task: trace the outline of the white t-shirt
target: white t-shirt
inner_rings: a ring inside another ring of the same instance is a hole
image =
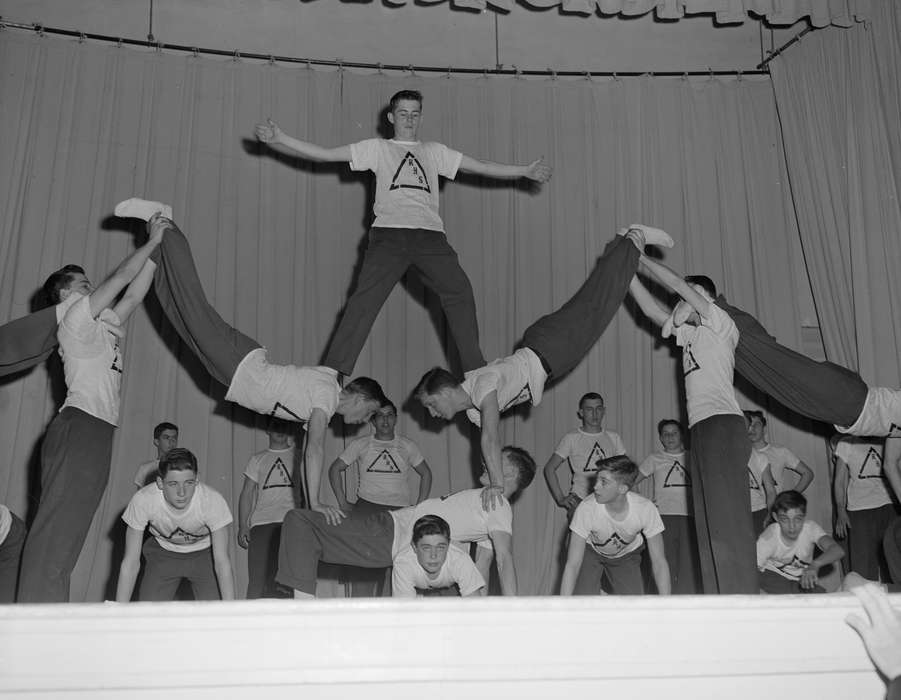
[[[883,441],[877,440],[850,437],[839,440],[835,450],[836,456],[847,464],[849,473],[849,481],[847,491],[847,510],[852,511],[874,509],[892,503],[883,468]]]
[[[211,546],[210,534],[232,523],[232,515],[225,500],[218,492],[202,483],[198,483],[189,506],[180,512],[165,503],[162,491],[154,483],[140,489],[131,499],[122,517],[123,521],[131,528],[142,531],[149,526],[150,531],[162,548],[172,552],[185,553],[203,550]]]
[[[708,318],[701,317],[701,326],[685,324],[674,328],[675,341],[682,349],[682,362],[690,427],[699,422],[715,415],[743,415],[735,396],[733,385],[734,352],[740,336],[735,324],[725,311],[709,302]]]
[[[626,495],[628,506],[628,511],[622,520],[616,520],[609,513],[605,504],[598,503],[595,497],[586,498],[576,509],[569,529],[580,537],[584,538],[596,553],[606,558],[619,558],[640,548],[645,540],[663,532],[664,526],[658,510],[650,500],[629,491]]]
[[[397,597],[415,597],[417,593],[416,589],[431,589],[446,588],[454,584],[458,586],[461,596],[471,595],[485,586],[484,580],[469,555],[452,545],[448,548],[446,560],[435,578],[430,578],[418,562],[415,552],[411,546],[404,549],[394,558],[392,577],[392,596]]]
[[[492,391],[496,391],[500,413],[527,401],[537,406],[541,400],[547,375],[537,355],[530,348],[520,348],[512,355],[494,361],[483,367],[467,372],[461,386],[476,407],[466,411],[467,418],[477,426],[481,427],[481,416],[479,408],[487,395]]]
[[[645,476],[653,479],[654,487],[654,502],[661,514],[685,516],[689,515],[689,503],[691,484],[686,452],[672,453],[661,451],[649,455],[639,467],[639,471]]]
[[[7,506],[0,504],[0,545],[4,542],[11,528],[12,522],[12,516]]]
[[[407,474],[412,467],[416,467],[423,462],[423,457],[415,443],[396,433],[394,439],[386,441],[376,439],[374,435],[365,436],[351,442],[338,459],[349,465],[356,463],[359,476],[358,497],[373,503],[395,506],[411,506],[407,478]]]
[[[120,388],[123,366],[117,337],[110,333],[104,322],[92,316],[89,297],[73,293],[62,304],[70,303],[58,327],[59,353],[63,361],[67,395],[62,407],[73,407],[115,426],[118,422],[120,402]],[[116,324],[121,322],[113,311],[107,309],[103,316]]]
[[[296,489],[293,481],[294,465],[294,447],[289,447],[281,450],[267,449],[257,453],[251,457],[243,474],[258,485],[257,500],[251,519],[251,526],[282,522],[287,512],[297,507],[295,496]]]
[[[784,473],[785,469],[790,469],[794,470],[798,465],[800,460],[792,451],[785,447],[771,444],[768,444],[761,449],[753,448],[753,451],[763,456],[767,461],[771,468],[771,473],[776,484],[777,492],[784,491]]]
[[[159,464],[159,459],[154,459],[141,464],[136,471],[133,482],[138,488],[142,488],[150,483],[155,479]]]
[[[492,548],[489,533],[500,532],[512,535],[512,508],[505,498],[495,509],[486,511],[482,508],[481,489],[470,489],[439,498],[428,499],[417,505],[396,510],[391,512],[394,522],[394,539],[392,553],[393,557],[411,544],[413,526],[416,520],[425,515],[439,515],[450,525],[452,542],[465,543],[474,542],[483,547]]]
[[[748,471],[751,512],[755,512],[767,508],[766,495],[763,485],[763,474],[768,464],[766,458],[759,452],[752,450],[750,456],[748,464]]]
[[[835,426],[838,431],[862,437],[888,437],[901,438],[901,390],[882,387],[870,387],[862,411],[853,425],[849,427]]]
[[[760,571],[768,570],[776,573],[787,579],[795,581],[799,580],[804,570],[814,558],[814,548],[817,543],[826,533],[819,524],[811,520],[806,520],[797,539],[793,542],[787,542],[783,539],[778,523],[773,523],[767,527],[757,540],[757,566]]]
[[[571,492],[583,499],[592,491],[592,482],[597,470],[597,461],[626,453],[621,437],[616,432],[606,430],[599,433],[588,433],[579,429],[564,435],[555,450],[556,455],[567,461],[572,473]]]
[[[406,142],[374,138],[351,144],[351,169],[357,171],[372,170],[376,177],[376,186],[373,227],[419,228],[444,232],[444,226],[439,214],[439,175],[452,180],[456,175],[462,159],[462,154],[436,142]]]
[[[340,392],[336,370],[326,367],[304,367],[270,364],[267,359],[267,349],[257,348],[246,355],[237,368],[225,398],[258,413],[296,422],[305,422],[309,420],[312,410],[318,408],[325,412],[328,420],[335,414]]]

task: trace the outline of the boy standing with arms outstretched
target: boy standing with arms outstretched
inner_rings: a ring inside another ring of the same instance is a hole
[[[493,178],[510,179],[526,178],[543,183],[549,179],[552,170],[539,159],[527,165],[506,165],[472,158],[438,143],[418,141],[423,102],[421,92],[404,89],[391,97],[387,118],[395,136],[389,140],[375,138],[335,148],[324,148],[286,135],[271,119],[254,127],[259,141],[285,146],[306,159],[321,162],[349,162],[353,171],[372,170],[376,176],[375,217],[355,290],[347,303],[323,363],[349,376],[379,311],[393,288],[409,267],[417,267],[425,283],[439,298],[460,355],[463,371],[469,371],[485,364],[479,344],[476,310],[471,284],[445,234],[439,211],[439,176],[453,180],[459,170]]]

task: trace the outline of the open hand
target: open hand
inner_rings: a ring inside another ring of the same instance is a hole
[[[495,509],[504,502],[503,487],[498,485],[490,485],[482,489],[481,498],[483,510],[487,511]]]
[[[537,182],[544,183],[548,181],[552,174],[552,168],[544,162],[543,157],[541,157],[531,163],[528,167],[526,177]]]
[[[278,143],[283,135],[283,133],[279,126],[269,117],[266,122],[256,124],[254,131],[258,140],[264,143]]]
[[[339,524],[347,515],[340,509],[336,507],[325,505],[316,505],[311,508],[313,511],[321,513],[324,515],[328,524],[335,526]]]

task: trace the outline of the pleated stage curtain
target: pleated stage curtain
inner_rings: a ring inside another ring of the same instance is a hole
[[[134,247],[132,228],[111,216],[115,203],[134,194],[172,203],[175,218],[189,237],[207,294],[226,319],[270,348],[274,361],[317,364],[352,284],[370,219],[372,188],[369,175],[351,173],[346,165],[314,165],[261,148],[253,138],[253,123],[271,115],[288,133],[325,145],[349,144],[385,130],[381,111],[392,92],[409,86],[425,93],[423,139],[440,141],[475,157],[522,164],[543,155],[555,168],[553,179],[542,188],[463,177],[442,187],[446,231],[474,285],[486,358],[507,355],[529,323],[563,303],[585,278],[605,244],[620,226],[639,221],[666,227],[679,243],[664,259],[678,271],[708,273],[733,302],[754,312],[787,344],[800,348],[799,296],[808,284],[796,261],[797,231],[789,194],[772,88],[767,78],[719,79],[540,80],[373,75],[177,55],[6,32],[0,34],[0,322],[28,313],[30,299],[47,274],[67,262],[82,263],[97,281]],[[181,444],[198,453],[202,479],[223,493],[235,512],[247,458],[265,445],[262,418],[224,401],[225,389],[212,381],[176,338],[151,294],[128,327],[121,424],[115,437],[112,477],[73,578],[71,600],[100,600],[112,594],[121,554],[119,517],[131,495],[136,465],[154,456],[150,431],[162,419],[179,424]],[[586,390],[600,391],[607,399],[607,427],[620,433],[637,462],[657,446],[655,423],[684,413],[678,355],[627,303],[580,367],[546,393],[541,406],[513,412],[502,421],[503,440],[529,449],[540,468],[534,483],[515,505],[515,554],[522,594],[555,593],[565,517],[552,501],[539,471],[564,433],[578,426],[576,401]],[[426,368],[457,360],[436,300],[411,273],[392,293],[357,364],[357,373],[376,377],[402,409],[397,429],[418,443],[434,472],[432,496],[474,486],[479,467],[477,435],[466,423],[438,424],[409,400],[409,392]],[[37,479],[39,441],[60,397],[58,384],[44,367],[0,383],[0,501],[26,516]],[[771,436],[817,466],[818,439],[791,417],[771,423]],[[335,421],[326,448],[326,465],[358,434]],[[822,471],[813,488],[812,513],[827,525],[828,489]],[[239,592],[246,586],[245,554],[233,543]]]

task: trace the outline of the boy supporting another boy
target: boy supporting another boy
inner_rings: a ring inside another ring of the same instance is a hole
[[[639,595],[644,593],[643,580],[640,567],[642,550],[646,542],[655,583],[659,594],[668,596],[671,592],[670,570],[666,559],[662,535],[664,526],[658,511],[651,501],[631,491],[639,473],[636,465],[627,456],[618,456],[599,461],[593,497],[587,498],[577,507],[570,524],[571,533],[566,564],[562,575],[560,595],[596,595],[601,577],[606,574],[614,594]]]
[[[271,417],[267,431],[269,442],[268,448],[252,456],[244,472],[244,481],[239,500],[238,545],[248,550],[248,582],[246,598],[251,599],[266,597],[290,597],[279,590],[275,582],[278,559],[278,550],[282,525],[285,514],[299,505],[294,477],[295,453],[292,439],[294,431],[290,422]]]
[[[142,488],[132,498],[122,518],[128,526],[124,556],[120,568],[116,597],[117,602],[130,602],[140,565],[144,529],[149,527],[151,535],[143,546],[145,566],[139,594],[139,601],[172,601],[182,578],[189,579],[196,600],[235,599],[233,572],[228,552],[231,514],[223,497],[215,490],[198,481],[198,468],[196,456],[185,448],[174,448],[160,462],[156,483]]]
[[[625,447],[619,434],[602,428],[605,412],[604,398],[596,392],[589,392],[581,397],[577,414],[581,422],[581,426],[578,430],[565,434],[544,468],[544,475],[552,496],[557,504],[567,511],[567,517],[571,518],[575,509],[591,491],[599,460],[625,454]],[[571,471],[571,488],[565,496],[556,474],[558,468],[565,460],[568,464]]]
[[[469,555],[452,544],[450,527],[444,519],[436,515],[423,515],[413,525],[411,546],[401,550],[394,559],[392,579],[392,596],[397,597],[434,596],[472,596],[482,594],[485,588],[485,582]]]
[[[178,446],[179,428],[171,422],[162,422],[155,426],[153,433],[153,443],[157,452],[157,457],[140,465],[136,472],[133,482],[138,489],[155,482],[158,469],[159,461],[172,449]]]
[[[806,519],[807,499],[797,491],[789,490],[777,495],[771,509],[776,522],[768,526],[757,540],[757,565],[760,572],[759,581],[760,588],[763,592],[775,594],[813,592],[822,593],[826,591],[818,584],[818,569],[843,559],[844,551],[815,521]],[[813,557],[815,545],[823,552],[817,557]]]

